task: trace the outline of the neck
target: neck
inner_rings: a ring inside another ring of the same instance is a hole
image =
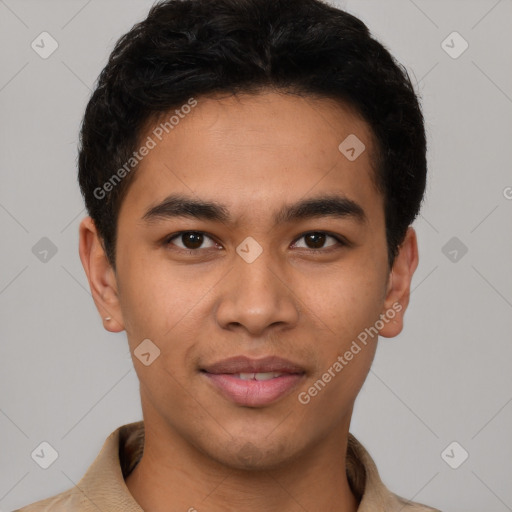
[[[223,512],[228,509],[243,512],[254,512],[264,510],[270,512],[303,512],[307,510],[322,510],[326,512],[357,512],[358,501],[350,489],[345,468],[349,421],[313,447],[277,468],[256,470],[242,470],[228,467],[214,460],[198,450],[181,437],[167,428],[155,428],[155,423],[145,422],[145,432],[144,453],[139,463],[126,479],[126,484],[133,497],[144,510],[152,512],[186,511],[191,512]]]

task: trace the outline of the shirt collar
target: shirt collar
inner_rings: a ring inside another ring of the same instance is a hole
[[[121,426],[109,435],[100,452],[83,477],[77,484],[84,512],[96,512],[100,510],[107,510],[129,512],[144,512],[131,495],[125,483],[125,479],[141,458],[144,446],[144,421],[139,421]],[[357,512],[371,512],[378,509],[389,512],[403,510],[412,511],[437,511],[434,509],[408,501],[389,491],[381,480],[375,463],[364,447],[350,432],[347,445],[346,468],[348,481],[360,504]]]

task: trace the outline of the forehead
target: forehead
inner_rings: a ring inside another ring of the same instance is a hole
[[[122,207],[128,211],[143,214],[151,204],[156,204],[170,194],[176,192],[229,204],[233,215],[274,214],[277,202],[290,202],[323,192],[338,193],[358,202],[379,204],[381,199],[374,186],[374,144],[371,130],[354,109],[337,101],[272,92],[258,94],[244,94],[235,96],[197,97],[195,107],[167,113],[147,126],[140,140],[142,145],[150,140],[152,148],[140,161]],[[173,115],[173,124],[168,122]]]

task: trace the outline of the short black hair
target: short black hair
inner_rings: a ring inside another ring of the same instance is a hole
[[[407,71],[370,32],[366,25],[355,16],[319,0],[164,0],[153,5],[146,18],[119,39],[99,77],[86,109],[81,128],[78,161],[80,186],[88,212],[96,226],[110,264],[115,268],[115,252],[118,212],[138,166],[133,156],[149,123],[174,109],[203,97],[218,94],[257,93],[270,89],[299,95],[334,99],[352,106],[370,126],[377,150],[373,158],[373,180],[384,199],[388,261],[391,266],[409,226],[418,215],[425,190],[427,166],[424,121],[420,105]]]

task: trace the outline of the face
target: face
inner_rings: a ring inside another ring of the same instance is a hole
[[[197,105],[171,130],[156,138],[153,125],[141,140],[151,136],[157,143],[141,161],[119,212],[115,272],[106,264],[93,226],[87,218],[81,225],[81,254],[100,313],[113,317],[106,327],[115,332],[125,328],[140,384],[145,424],[152,424],[223,465],[240,468],[274,468],[304,454],[319,443],[335,439],[348,430],[354,401],[367,375],[375,352],[377,338],[367,332],[390,336],[399,333],[417,258],[414,232],[410,230],[390,276],[387,258],[383,199],[373,184],[371,167],[373,147],[370,129],[354,111],[330,100],[305,98],[272,92],[227,98],[197,98]],[[351,133],[364,143],[365,149],[354,159],[351,151],[343,153],[338,147]],[[142,346],[146,354],[147,366],[136,355]]]

